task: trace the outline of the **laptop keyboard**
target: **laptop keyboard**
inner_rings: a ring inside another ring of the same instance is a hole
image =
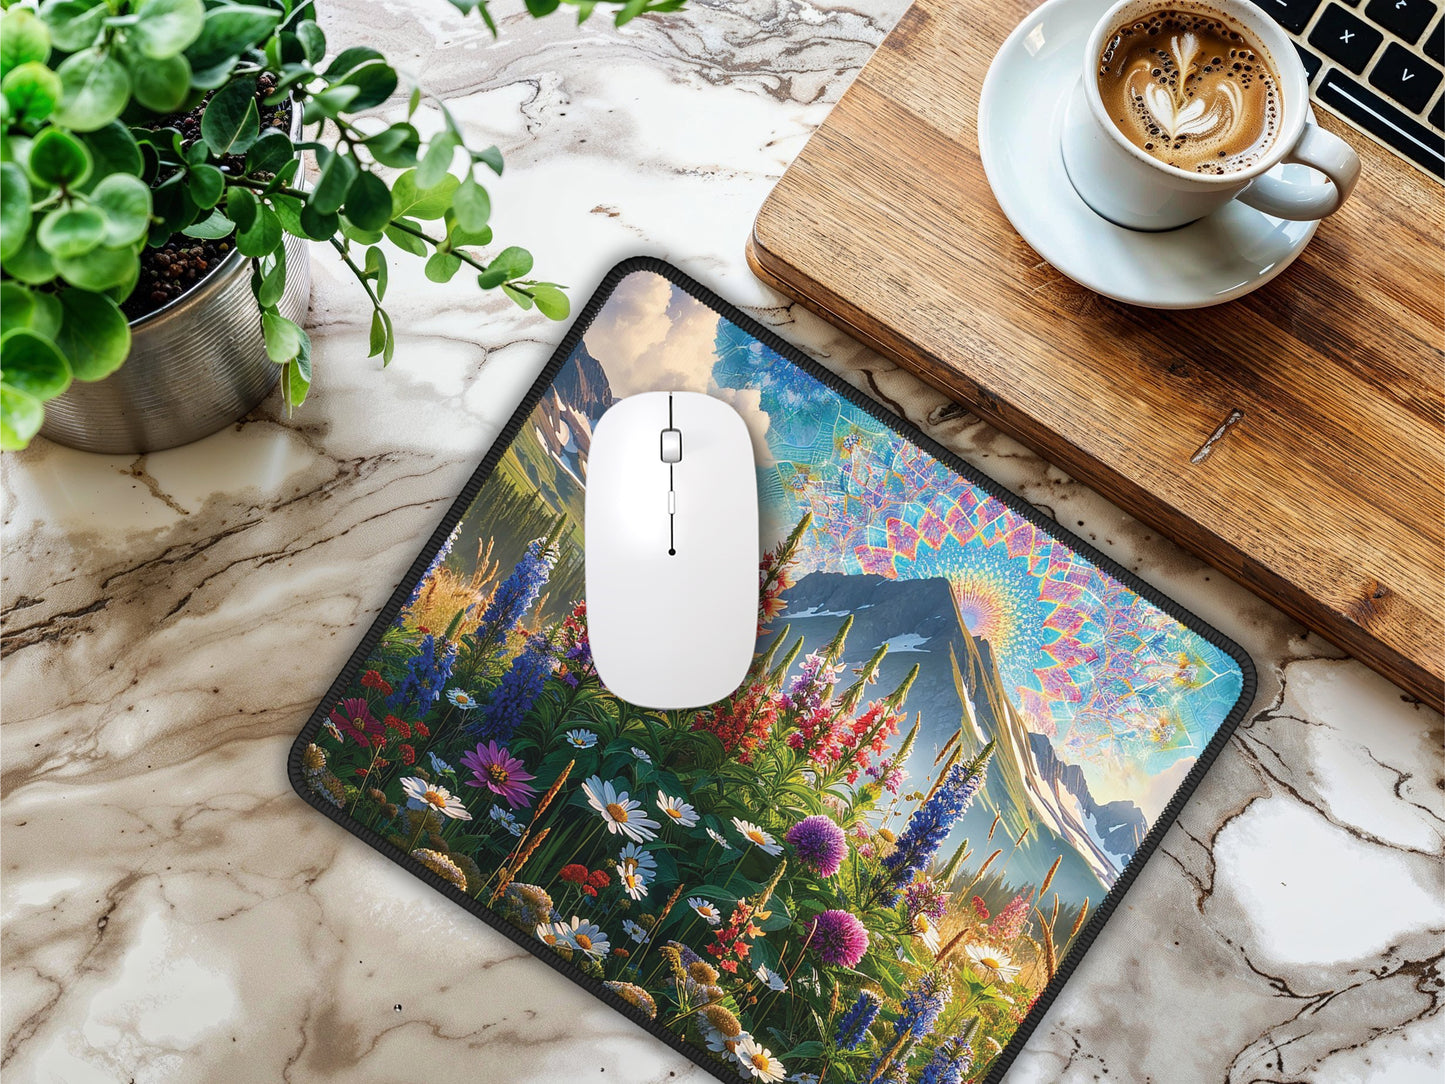
[[[1436,0],[1255,0],[1294,38],[1316,100],[1438,179],[1445,180],[1445,45],[1445,19]]]

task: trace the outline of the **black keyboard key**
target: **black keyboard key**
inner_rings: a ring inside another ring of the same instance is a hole
[[[1393,41],[1376,63],[1370,77],[1370,84],[1413,112],[1422,112],[1442,79],[1441,71]]]
[[[1440,63],[1445,64],[1445,19],[1436,24],[1433,30],[1426,36],[1423,48],[1425,54]]]
[[[1427,128],[1366,87],[1344,75],[1336,69],[1330,69],[1325,74],[1315,95],[1319,101],[1335,110],[1441,179],[1445,179],[1445,135]]]
[[[1336,3],[1331,3],[1321,16],[1309,37],[1308,42],[1356,74],[1362,72],[1383,40],[1383,34]]]
[[[1370,0],[1364,11],[1367,18],[1411,43],[1415,43],[1438,10],[1436,4],[1428,0]]]
[[[1323,0],[1259,0],[1259,6],[1286,29],[1292,33],[1301,33]]]
[[[1307,83],[1311,83],[1323,65],[1323,61],[1315,54],[1306,50],[1296,42],[1295,44],[1296,50],[1305,69]]]

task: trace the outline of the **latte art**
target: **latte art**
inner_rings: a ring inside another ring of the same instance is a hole
[[[1165,163],[1198,172],[1222,174],[1250,167],[1267,152],[1277,132],[1280,112],[1277,80],[1261,51],[1224,19],[1203,12],[1160,10],[1118,28],[1109,36],[1099,61],[1098,85],[1105,104],[1120,131],[1139,147]]]

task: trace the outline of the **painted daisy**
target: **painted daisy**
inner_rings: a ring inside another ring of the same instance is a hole
[[[708,835],[715,843],[719,844],[726,850],[733,850],[732,846],[725,837],[711,827],[707,827],[706,830]]]
[[[640,802],[630,799],[626,791],[618,791],[612,781],[604,782],[597,776],[593,776],[581,785],[590,805],[596,810],[605,822],[610,833],[623,835],[636,842],[647,842],[655,838],[660,824],[645,815]]]
[[[632,755],[638,760],[644,763],[653,764],[651,757],[646,751],[639,748],[634,745],[631,749]]]
[[[647,931],[639,924],[629,919],[624,919],[622,925],[623,931],[635,942],[640,944],[646,941],[648,937]]]
[[[490,816],[493,821],[497,822],[511,834],[516,837],[520,837],[524,829],[512,813],[494,804],[490,811]]]
[[[447,789],[436,784],[426,782],[418,777],[406,777],[400,781],[408,800],[408,808],[433,810],[448,818],[471,821],[472,816],[465,808],[460,798],[451,794]]]
[[[502,798],[513,809],[528,805],[536,790],[530,783],[536,777],[525,770],[523,762],[493,740],[484,745],[478,744],[474,750],[463,753],[460,759],[462,766],[472,772],[472,778],[466,781],[471,786],[486,789]]]
[[[535,933],[538,939],[550,946],[556,947],[560,945],[567,946],[570,929],[567,924],[559,922],[548,922],[537,925]]]
[[[568,731],[565,736],[567,743],[575,749],[587,749],[596,745],[598,739],[596,734],[590,731],[581,728]]]
[[[776,856],[782,853],[783,847],[774,841],[773,837],[757,825],[734,816],[732,822],[734,827],[744,839],[770,856]]]
[[[1019,974],[1020,967],[1011,963],[1011,958],[1005,953],[988,945],[972,944],[966,947],[966,952],[972,967],[981,977],[997,982],[1009,982]]]
[[[595,924],[574,916],[569,926],[565,926],[567,944],[574,949],[599,959],[605,957],[611,949],[606,933]]]
[[[720,911],[712,902],[700,897],[693,897],[688,899],[688,904],[698,916],[702,918],[710,925],[715,926],[721,923],[722,916]]]
[[[680,799],[667,795],[664,791],[659,791],[657,797],[657,807],[664,816],[681,827],[688,828],[695,826],[698,821],[698,816],[693,806]]]
[[[454,706],[463,711],[471,711],[480,706],[478,701],[469,694],[459,688],[453,688],[446,693],[448,701]]]
[[[428,755],[433,772],[440,774],[445,774],[454,773],[454,768],[446,762],[437,756],[435,752],[429,752]]]
[[[752,1079],[774,1084],[783,1081],[786,1071],[782,1062],[750,1035],[746,1035],[738,1043],[735,1056],[746,1074],[751,1074]]]
[[[645,876],[650,877],[655,875],[657,868],[657,861],[654,855],[632,843],[628,843],[623,848],[618,858],[619,863],[630,868],[639,869]]]
[[[646,875],[638,868],[619,863],[615,868],[621,885],[629,897],[634,900],[639,900],[647,895],[648,887]]]
[[[756,977],[773,991],[781,992],[787,990],[787,984],[781,975],[764,965],[760,965],[755,972]]]

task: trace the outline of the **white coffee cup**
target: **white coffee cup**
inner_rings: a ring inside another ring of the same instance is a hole
[[[1101,216],[1121,226],[1139,230],[1168,230],[1201,218],[1234,199],[1283,220],[1315,220],[1335,212],[1350,194],[1360,174],[1360,159],[1345,141],[1316,125],[1309,117],[1309,90],[1304,68],[1291,42],[1279,26],[1249,0],[1123,0],[1108,8],[1089,37],[1084,51],[1082,76],[1068,104],[1061,138],[1063,159],[1069,179],[1081,198]],[[1280,129],[1265,155],[1248,167],[1223,174],[1201,174],[1164,163],[1131,142],[1113,122],[1105,108],[1097,81],[1098,64],[1107,34],[1133,19],[1160,10],[1199,12],[1232,22],[1250,41],[1263,48],[1278,79],[1281,113]],[[1325,173],[1331,184],[1300,184],[1265,175],[1281,162],[1303,163]]]

